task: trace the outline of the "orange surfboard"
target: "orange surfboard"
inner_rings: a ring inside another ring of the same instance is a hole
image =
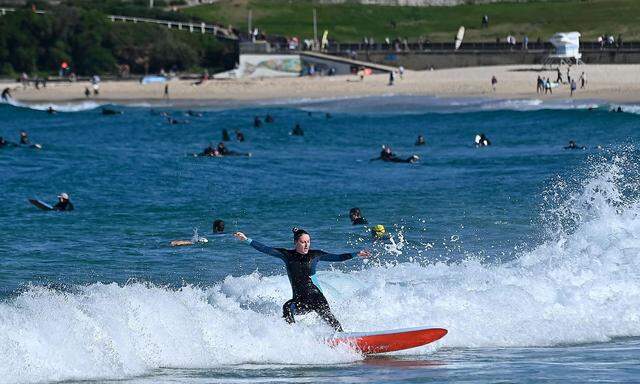
[[[353,333],[343,333],[329,340],[329,344],[333,346],[344,344],[352,346],[366,355],[390,352],[413,348],[428,344],[437,340],[445,336],[449,332],[445,329],[441,328],[433,328],[422,327],[418,328],[401,329],[375,332]]]

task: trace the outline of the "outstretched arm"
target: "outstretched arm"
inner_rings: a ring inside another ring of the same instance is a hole
[[[284,255],[276,249],[263,244],[253,240],[247,237],[243,232],[237,232],[233,235],[239,240],[245,242],[261,253],[263,253],[283,259]]]
[[[361,250],[360,252],[354,253],[332,254],[321,251],[321,255],[319,259],[321,261],[336,262],[349,260],[357,256],[364,258],[370,257],[370,252],[366,250]]]

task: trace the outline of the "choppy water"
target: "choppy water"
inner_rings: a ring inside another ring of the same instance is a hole
[[[203,107],[204,117],[186,117],[180,109],[159,108],[191,123],[172,126],[148,107],[117,107],[123,115],[103,117],[95,104],[55,106],[64,113],[46,115],[46,104],[28,108],[0,104],[0,135],[14,142],[23,128],[44,149],[0,148],[0,191],[5,205],[0,214],[0,382],[111,380],[134,382],[587,382],[637,382],[640,374],[640,210],[637,106],[623,106],[628,113],[612,113],[598,102],[546,104],[536,101],[446,100],[406,97],[384,97],[270,105]],[[291,296],[288,281],[279,261],[256,252],[226,235],[211,235],[211,221],[225,219],[228,234],[238,229],[271,245],[291,246],[290,227],[299,225],[312,233],[313,246],[333,252],[372,248],[375,258],[323,266],[319,276],[333,310],[348,331],[365,331],[429,325],[446,327],[450,334],[433,345],[378,358],[366,358],[346,349],[333,349],[321,342],[328,330],[310,314],[292,327],[280,320],[281,304]],[[222,129],[242,129],[248,141],[227,143],[233,149],[254,154],[249,158],[195,158],[189,155],[220,139]],[[359,206],[371,224],[383,223],[393,235],[393,244],[372,245],[366,228],[352,226],[346,217],[350,207]],[[77,208],[73,213],[42,212],[26,202],[30,196],[53,202],[59,192],[68,192]],[[416,164],[371,163],[383,143],[402,155],[419,154],[423,160]],[[171,249],[169,240],[191,238],[195,227],[210,243]],[[473,137],[483,131],[494,143],[490,148],[473,148]],[[271,113],[277,122],[253,129],[253,116]],[[576,151],[562,150],[571,138],[588,149]],[[306,132],[303,138],[287,134],[298,121]],[[412,146],[418,133],[426,135],[427,147]]]

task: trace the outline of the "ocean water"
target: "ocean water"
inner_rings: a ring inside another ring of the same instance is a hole
[[[96,103],[57,105],[58,115],[44,113],[48,105],[0,105],[0,136],[15,142],[21,129],[44,149],[0,148],[0,192],[5,206],[0,212],[0,383],[68,382],[183,383],[303,382],[442,383],[636,382],[640,381],[640,236],[639,106],[624,105],[625,113],[612,113],[607,103],[458,99],[388,96],[373,98],[197,106],[203,117],[185,116],[185,106],[111,106],[124,114],[104,117]],[[330,251],[373,250],[372,259],[320,265],[319,278],[334,313],[347,331],[369,331],[430,325],[447,328],[450,334],[432,345],[373,358],[345,348],[330,348],[322,341],[330,332],[312,313],[289,326],[281,318],[281,305],[292,295],[282,263],[235,241],[229,233],[239,230],[270,245],[291,247],[291,227],[303,227],[312,235],[312,247]],[[221,140],[221,129],[242,130],[247,142],[228,141],[230,149],[252,153],[252,157],[198,158],[191,154]],[[385,244],[373,244],[367,228],[351,226],[347,210],[358,205],[371,224],[384,224],[392,238]],[[32,196],[53,203],[60,192],[68,192],[77,209],[70,213],[42,212],[27,202]],[[420,155],[417,164],[392,164],[372,161],[385,143],[401,156]],[[195,231],[210,242],[189,247],[169,247],[171,239],[191,239]],[[273,114],[275,123],[252,128],[253,115]],[[489,148],[474,148],[473,137],[482,131],[494,144]],[[212,235],[211,222],[218,217],[226,222],[225,235]],[[189,124],[171,125],[156,111],[166,111]],[[588,147],[584,150],[563,150],[569,139]],[[303,126],[305,137],[288,135],[295,122]],[[418,133],[426,136],[425,147],[413,146]]]

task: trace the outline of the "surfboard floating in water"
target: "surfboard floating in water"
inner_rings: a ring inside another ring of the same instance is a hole
[[[376,332],[350,333],[342,333],[335,337],[328,340],[328,345],[335,346],[345,344],[351,346],[366,355],[384,353],[398,351],[422,346],[438,340],[445,336],[449,332],[445,329],[439,328],[418,327],[418,328],[400,329]]]
[[[42,210],[44,210],[48,211],[53,210],[53,207],[50,205],[40,200],[36,199],[29,199],[29,202],[33,204],[35,206]]]

